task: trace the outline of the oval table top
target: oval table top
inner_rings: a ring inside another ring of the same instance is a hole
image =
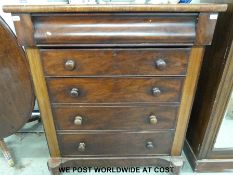
[[[31,116],[32,111],[34,106],[34,101],[35,99],[29,66],[27,62],[26,56],[23,49],[18,45],[16,38],[14,34],[4,20],[0,16],[0,40],[1,38],[0,47],[0,138],[4,138],[14,133],[22,127],[28,120]]]

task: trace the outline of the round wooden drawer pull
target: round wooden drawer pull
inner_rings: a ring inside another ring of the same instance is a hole
[[[150,124],[154,124],[153,125],[157,124],[158,121],[156,116],[152,115],[149,117]]]
[[[161,94],[161,90],[157,87],[153,87],[152,90],[152,94],[155,96],[159,96]]]
[[[65,69],[70,71],[74,70],[75,66],[75,61],[70,59],[71,60],[67,60],[65,63]]]
[[[70,95],[73,97],[78,97],[79,95],[79,89],[77,88],[72,88],[70,92]]]
[[[167,65],[164,59],[157,59],[155,63],[156,63],[156,68],[160,69],[161,70],[165,69]]]
[[[153,143],[150,141],[149,140],[146,144],[146,148],[149,149],[153,149],[154,147]]]
[[[86,147],[86,144],[83,142],[81,142],[80,144],[79,142],[78,151],[82,152],[85,151]]]
[[[82,125],[82,117],[80,116],[76,116],[74,120],[74,124],[77,125]]]

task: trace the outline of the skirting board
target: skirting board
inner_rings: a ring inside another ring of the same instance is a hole
[[[185,154],[194,172],[206,173],[215,172],[233,172],[233,159],[204,159],[198,160],[192,149],[187,140],[185,140],[184,149]]]

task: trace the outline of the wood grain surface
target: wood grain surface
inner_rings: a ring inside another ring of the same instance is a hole
[[[9,27],[0,16],[0,36],[1,40],[0,45],[0,138],[6,137],[14,133],[22,127],[28,120],[31,116],[33,110],[35,98],[33,88],[30,72],[26,56],[23,50],[18,44],[15,36]]]
[[[89,133],[83,134],[85,133],[77,134],[61,134],[58,136],[61,150],[61,154],[64,156],[91,155],[146,155],[169,155],[171,150],[172,142],[173,132],[159,132],[137,133],[130,132],[114,133],[92,133],[94,134]],[[80,143],[85,143],[86,146],[84,151],[79,151],[78,147]],[[150,149],[146,148],[147,142],[152,142],[154,147]]]
[[[172,155],[180,155],[181,153],[185,138],[189,120],[190,115],[195,94],[199,75],[203,58],[204,48],[200,47],[195,47],[197,48],[192,48],[189,65],[188,68],[187,77],[184,83],[183,92],[181,101],[181,105],[179,111],[177,125],[176,131],[173,144],[172,151]]]
[[[57,130],[105,130],[126,131],[133,130],[131,131],[154,130],[160,129],[163,130],[170,129],[174,129],[176,125],[176,120],[178,108],[178,105],[164,105],[159,104],[155,105],[137,105],[115,106],[74,106],[70,105],[66,106],[56,105],[53,106],[53,115]],[[82,117],[81,125],[77,125],[74,123],[76,115]],[[150,123],[150,116],[155,116],[157,120],[156,124]]]
[[[106,4],[90,5],[57,5],[9,5],[3,6],[3,10],[4,12],[17,13],[28,13],[49,12],[102,12],[217,12],[226,11],[227,9],[227,4],[213,4],[210,3],[206,4],[171,4],[155,5],[149,4],[143,5],[126,5],[128,4],[121,5],[117,4],[111,5],[112,4],[104,5]]]
[[[50,102],[49,101],[48,93],[44,76],[43,77],[43,72],[40,60],[39,54],[39,50],[36,48],[26,48],[26,51],[28,58],[31,72],[35,90],[36,95],[39,105],[41,116],[43,122],[43,126],[45,130],[45,134],[47,139],[49,149],[51,157],[59,157],[60,155],[60,151],[58,145],[56,133],[54,124],[53,119]]]
[[[210,44],[215,26],[216,18],[212,21],[211,16],[227,9],[227,5],[221,4],[133,5],[77,5],[5,6],[4,11],[12,12],[13,16],[19,17],[19,21],[15,22],[17,31],[19,31],[22,45],[26,47],[31,46],[27,50],[37,94],[42,113],[50,150],[53,156],[82,157],[89,158],[88,163],[92,157],[117,156],[127,157],[134,156],[154,156],[158,155],[175,157],[180,156],[186,131],[201,64],[204,45]],[[167,63],[167,67],[159,70],[155,66],[156,56],[162,57]],[[157,113],[157,124],[155,128],[148,124],[148,117],[152,112]],[[78,128],[72,125],[75,115],[82,116],[82,125]],[[178,109],[178,118],[175,117]],[[26,36],[27,32],[30,37]]]
[[[50,44],[48,45],[59,44],[131,44],[154,43],[165,43],[169,44],[180,43],[194,43],[196,34],[195,30],[198,14],[194,13],[188,14],[172,14],[172,18],[170,14],[162,14],[150,13],[146,14],[140,13],[127,13],[129,14],[118,13],[108,14],[104,13],[100,14],[92,13],[86,14],[72,14],[68,15],[60,14],[50,14],[46,15],[32,16],[34,27],[34,37],[36,44],[43,45]]]
[[[171,78],[165,77],[167,78],[46,78],[50,99],[52,103],[114,103],[137,102],[179,102],[181,96],[183,81],[184,77]],[[71,96],[71,90],[76,87],[79,91],[79,95],[75,97]],[[160,95],[153,95],[152,90],[155,86],[160,89],[161,93]]]
[[[57,49],[42,49],[40,52],[45,76],[88,76],[116,76],[120,75],[127,76],[152,76],[185,75],[187,67],[190,50],[189,48],[160,48],[142,49],[137,49]],[[67,61],[73,61],[75,67],[71,70],[67,70],[65,66]],[[160,60],[164,61],[166,65],[164,68],[160,68],[156,63]]]

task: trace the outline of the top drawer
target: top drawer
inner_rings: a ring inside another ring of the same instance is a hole
[[[151,13],[147,14],[141,13],[117,13],[113,14],[111,13],[99,14],[94,13],[90,14],[53,14],[38,16],[32,16],[32,21],[34,28],[34,40],[37,45],[57,45],[61,44],[65,45],[90,44],[147,44],[165,45],[170,44],[189,44],[194,43],[196,34],[195,30],[198,14],[194,13],[195,14],[159,13]]]
[[[142,49],[139,48],[135,49],[41,49],[40,54],[45,75],[50,77],[57,76],[55,77],[64,76],[145,76],[182,75],[186,75],[186,73],[190,51],[190,48],[156,48],[148,49],[150,48]]]

